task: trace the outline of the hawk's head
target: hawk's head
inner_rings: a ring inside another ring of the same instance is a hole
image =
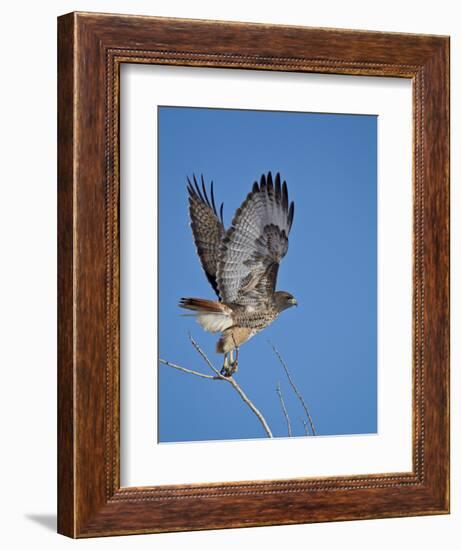
[[[285,291],[276,291],[274,295],[274,299],[278,309],[282,311],[293,306],[298,306],[296,299],[289,293]]]

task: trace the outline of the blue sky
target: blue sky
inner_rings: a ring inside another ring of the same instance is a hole
[[[186,177],[203,174],[207,184],[213,179],[216,202],[224,202],[224,217],[226,228],[256,179],[268,171],[279,172],[287,182],[290,199],[295,201],[295,215],[287,254],[280,266],[277,289],[289,291],[297,298],[299,307],[284,311],[275,322],[242,346],[236,378],[251,399],[264,415],[275,436],[287,436],[286,424],[275,389],[279,381],[293,426],[294,435],[304,436],[303,411],[267,341],[272,341],[286,360],[292,375],[309,407],[318,435],[376,433],[377,426],[377,117],[372,115],[350,115],[172,107],[159,107],[159,357],[193,369],[209,373],[187,339],[189,330],[219,369],[223,358],[214,351],[217,335],[205,333],[192,317],[181,317],[177,303],[181,296],[216,298],[200,266],[189,225]],[[256,418],[227,383],[206,380],[178,372],[159,363],[159,442],[258,438],[266,435]]]

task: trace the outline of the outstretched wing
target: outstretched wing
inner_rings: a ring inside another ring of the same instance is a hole
[[[237,303],[243,305],[256,305],[265,301],[274,293],[279,265],[288,250],[288,236],[292,225],[294,212],[294,203],[289,204],[287,186],[285,180],[281,186],[280,175],[276,175],[274,184],[270,171],[267,176],[262,175],[259,187],[256,181],[251,191],[235,215],[231,226],[227,231],[222,242],[220,258],[217,271],[217,286],[222,301],[226,303]]]
[[[203,177],[201,177],[201,190],[194,174],[193,185],[188,177],[189,211],[193,235],[198,255],[208,280],[216,293],[219,297],[218,291],[216,277],[221,242],[225,232],[223,221],[223,204],[221,204],[219,214],[216,208],[212,182],[210,187],[211,201],[208,197]]]

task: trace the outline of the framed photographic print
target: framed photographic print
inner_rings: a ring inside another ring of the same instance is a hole
[[[449,513],[449,41],[447,37],[84,13],[71,13],[58,19],[58,191],[59,250],[58,407],[58,532],[80,537]]]

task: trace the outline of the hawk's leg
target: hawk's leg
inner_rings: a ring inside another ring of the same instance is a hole
[[[238,358],[239,348],[235,348],[236,354],[235,360],[234,361],[233,349],[224,355],[224,363],[222,368],[220,374],[226,377],[230,377],[237,371],[238,365]]]
[[[239,347],[236,347],[235,350],[236,355],[235,356],[235,360],[231,362],[231,367],[233,368],[233,372],[236,372],[238,367],[239,349]]]
[[[223,366],[220,372],[221,375],[224,376],[230,376],[229,371],[229,352],[228,352],[224,354],[224,361]]]
[[[235,373],[237,370],[238,366],[239,348],[237,344],[233,333],[232,332],[232,336],[233,342],[235,347],[234,348],[236,353],[235,361],[234,362],[233,356],[233,352],[234,350],[231,350],[231,360],[230,364],[231,370],[231,375]]]

